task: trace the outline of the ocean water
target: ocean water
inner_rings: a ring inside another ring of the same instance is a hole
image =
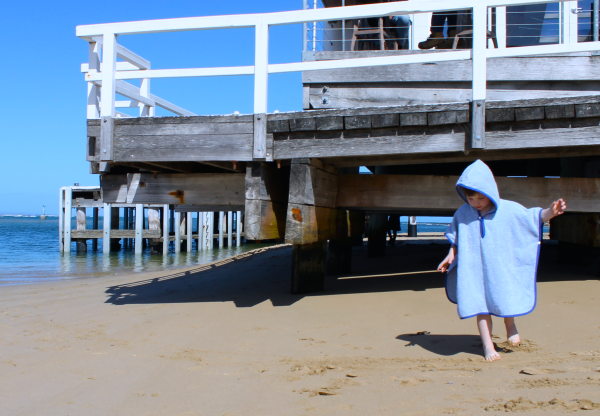
[[[194,248],[191,253],[175,253],[172,245],[168,256],[151,255],[149,248],[145,249],[141,256],[136,256],[133,248],[122,249],[118,252],[107,255],[102,254],[102,240],[98,240],[98,251],[91,251],[91,240],[88,240],[88,251],[84,253],[75,253],[75,243],[73,243],[71,253],[60,253],[59,248],[58,217],[48,216],[46,220],[41,220],[39,216],[0,216],[0,285],[37,283],[82,277],[100,277],[110,275],[168,270],[205,264],[258,248],[268,246],[273,244],[243,244],[239,247],[198,251]],[[89,217],[87,228],[92,229],[92,221]],[[102,227],[102,218],[100,218],[100,230]]]

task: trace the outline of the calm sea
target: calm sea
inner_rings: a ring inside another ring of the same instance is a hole
[[[102,239],[98,244],[98,251],[92,251],[90,242],[88,242],[88,253],[76,253],[74,242],[71,253],[63,254],[59,253],[58,232],[58,217],[48,216],[47,220],[41,220],[38,215],[34,217],[16,216],[0,216],[0,285],[13,284],[26,284],[81,277],[95,277],[136,272],[147,272],[168,270],[208,263],[250,250],[269,245],[270,244],[244,244],[240,247],[207,250],[198,252],[194,249],[191,253],[180,253],[176,255],[171,246],[172,253],[165,257],[161,255],[151,255],[148,247],[141,256],[135,256],[133,248],[124,249],[106,256],[102,254]],[[447,228],[447,224],[418,223],[418,232],[442,232]],[[92,229],[91,217],[89,218],[87,228]],[[402,222],[402,229],[406,233],[406,221]],[[102,227],[102,218],[100,218],[100,230]]]
[[[124,249],[106,256],[102,252],[102,239],[98,243],[98,251],[91,251],[91,241],[88,241],[88,253],[75,253],[75,242],[72,246],[72,252],[63,254],[59,253],[58,217],[48,216],[46,220],[35,217],[0,216],[0,285],[13,284],[26,284],[81,277],[98,277],[110,275],[168,270],[208,263],[272,244],[243,244],[239,247],[198,251],[194,250],[190,253],[180,253],[176,255],[172,246],[171,253],[165,257],[161,255],[150,255],[150,248],[146,249],[141,256],[135,256],[133,248]],[[88,218],[87,228],[92,229],[92,219]],[[102,227],[102,218],[100,218],[100,230]]]

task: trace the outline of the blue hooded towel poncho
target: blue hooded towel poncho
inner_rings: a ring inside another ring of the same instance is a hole
[[[501,317],[513,317],[528,314],[534,310],[536,303],[536,276],[542,233],[541,208],[528,209],[513,201],[500,199],[498,189],[493,174],[487,165],[479,159],[466,168],[456,184],[456,189],[466,203],[457,210],[445,235],[452,244],[457,247],[457,254],[446,275],[446,293],[449,300],[457,304],[459,317],[465,319],[481,314],[490,314]],[[488,197],[495,206],[483,218],[477,209],[469,205],[462,188],[474,190]]]

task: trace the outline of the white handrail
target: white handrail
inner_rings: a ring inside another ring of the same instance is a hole
[[[130,92],[124,95],[147,106],[159,105],[159,101],[147,91],[135,91],[135,87],[123,80],[140,79],[148,85],[150,79],[157,78],[204,77],[221,76],[254,75],[254,113],[258,115],[267,113],[268,75],[278,73],[417,63],[423,63],[471,59],[473,63],[472,100],[486,100],[486,59],[493,57],[511,57],[600,50],[600,42],[592,42],[494,49],[487,49],[487,8],[527,4],[548,3],[548,0],[455,0],[451,3],[445,0],[390,2],[357,6],[301,10],[272,13],[198,17],[77,26],[76,35],[92,42],[101,40],[104,51],[104,62],[94,64],[91,59],[85,77],[91,86],[102,85],[100,117],[115,117],[115,93]],[[269,48],[269,26],[325,21],[348,20],[369,17],[466,9],[473,10],[473,49],[443,52],[364,58],[272,64],[268,64]],[[185,68],[152,70],[148,61],[117,44],[116,35],[255,27],[255,63],[251,66],[207,68]],[[188,115],[192,113],[168,103],[164,108],[179,114]],[[129,64],[115,62],[117,56],[126,60]],[[254,158],[260,158],[262,154],[255,149]],[[88,98],[88,106],[94,101]],[[569,0],[558,0],[561,4]]]

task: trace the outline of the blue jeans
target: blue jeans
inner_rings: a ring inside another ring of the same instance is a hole
[[[407,15],[400,15],[398,16],[394,16],[389,20],[391,20],[391,24],[395,26],[395,28],[398,40],[397,39],[399,49],[408,49],[409,28],[412,23],[410,19]]]

